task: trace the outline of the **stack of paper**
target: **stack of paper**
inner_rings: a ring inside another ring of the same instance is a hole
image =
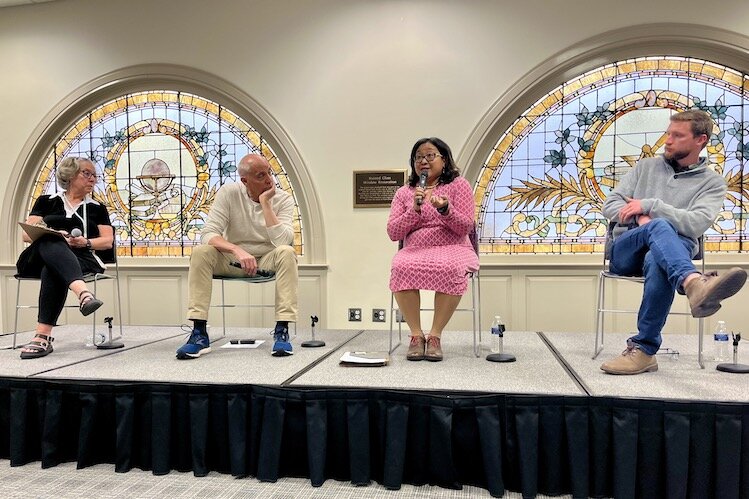
[[[352,366],[375,367],[384,366],[389,363],[389,355],[385,352],[367,352],[359,351],[357,352],[345,352],[343,356],[340,359],[340,365],[347,366]]]

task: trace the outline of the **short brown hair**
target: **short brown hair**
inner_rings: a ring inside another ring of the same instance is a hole
[[[709,139],[712,133],[714,124],[712,118],[707,112],[695,109],[691,109],[675,114],[670,117],[670,121],[675,122],[690,122],[693,135],[695,137],[705,134]]]

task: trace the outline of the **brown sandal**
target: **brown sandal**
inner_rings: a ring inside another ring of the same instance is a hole
[[[43,357],[49,354],[53,351],[52,343],[54,338],[50,336],[38,333],[36,333],[31,342],[21,348],[33,350],[26,352],[22,351],[20,355],[20,359],[30,359]]]
[[[94,312],[103,305],[103,302],[95,297],[93,293],[87,290],[83,290],[78,296],[79,302],[79,309],[82,315],[87,316]]]

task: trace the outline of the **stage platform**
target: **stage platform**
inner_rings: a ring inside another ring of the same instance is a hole
[[[317,330],[316,337],[327,344],[320,348],[302,348],[299,343],[310,338],[310,328],[298,327],[293,357],[271,357],[272,336],[267,328],[228,328],[226,338],[212,333],[212,352],[196,360],[177,361],[175,351],[189,335],[179,327],[125,326],[124,349],[100,350],[84,345],[91,340],[91,327],[63,326],[55,329],[54,353],[42,359],[20,360],[18,351],[0,350],[0,456],[18,465],[39,459],[44,467],[75,460],[81,466],[111,461],[119,472],[138,467],[160,473],[191,470],[199,476],[213,470],[272,481],[281,476],[307,476],[315,486],[330,478],[365,484],[372,479],[396,489],[403,483],[430,483],[453,488],[466,484],[482,486],[498,496],[506,489],[535,494],[634,497],[647,490],[678,496],[748,497],[749,462],[749,377],[718,372],[708,357],[704,371],[698,367],[696,335],[665,335],[663,344],[681,354],[659,356],[659,372],[633,376],[610,376],[599,370],[600,363],[624,350],[626,334],[607,334],[605,351],[593,361],[593,333],[507,331],[504,349],[518,358],[514,363],[487,363],[488,335],[484,335],[480,358],[473,355],[471,332],[450,330],[443,335],[444,362],[406,361],[407,336],[385,367],[341,367],[338,360],[345,351],[387,351],[389,332],[366,330]],[[255,349],[221,349],[229,339],[266,340]],[[19,336],[19,345],[29,340],[30,332]]]

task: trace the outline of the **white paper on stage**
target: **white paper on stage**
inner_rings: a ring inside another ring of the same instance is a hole
[[[232,343],[228,341],[219,348],[245,349],[254,349],[258,347],[266,341],[264,340],[255,340],[254,343]]]
[[[340,359],[340,364],[351,366],[357,365],[366,366],[383,366],[388,364],[389,360],[389,355],[384,352],[364,352],[360,351],[358,352],[345,352]]]

